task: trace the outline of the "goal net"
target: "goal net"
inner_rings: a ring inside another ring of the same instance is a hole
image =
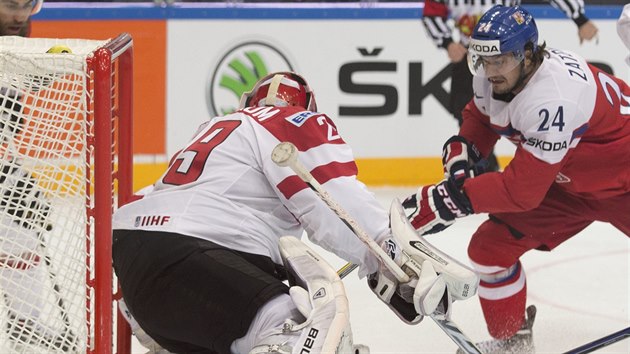
[[[123,34],[112,40],[55,39],[10,37],[0,37],[0,203],[0,353],[128,353],[130,346],[128,328],[124,322],[116,318],[116,286],[111,265],[111,216],[114,209],[129,199],[131,192],[131,107],[132,41],[129,35]],[[122,333],[115,334],[117,325]]]

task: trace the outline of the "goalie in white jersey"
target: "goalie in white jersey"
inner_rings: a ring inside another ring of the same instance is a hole
[[[271,152],[279,142],[290,141],[300,150],[300,160],[348,213],[379,243],[390,239],[389,217],[365,186],[356,179],[357,169],[350,147],[344,142],[332,120],[317,110],[313,93],[303,78],[295,73],[275,73],[262,78],[250,93],[244,94],[240,111],[221,117],[216,117],[203,124],[190,142],[173,158],[167,171],[142,198],[119,209],[114,216],[113,260],[126,304],[142,329],[162,347],[172,352],[221,353],[320,353],[325,352],[354,353],[345,294],[339,277],[324,261],[294,237],[280,238],[286,235],[300,237],[305,230],[312,242],[359,266],[359,276],[370,275],[372,289],[406,322],[418,323],[423,315],[433,313],[440,304],[447,307],[451,297],[462,299],[474,295],[478,279],[474,276],[465,281],[468,291],[463,295],[449,293],[456,286],[446,285],[445,270],[438,275],[429,265],[408,284],[390,283],[390,276],[368,249],[290,168],[277,166],[271,159]],[[392,257],[402,266],[405,261],[395,243],[388,242]],[[412,293],[406,302],[392,290],[404,286]],[[283,283],[287,272],[297,285],[290,288]],[[422,288],[415,285],[419,277],[426,280]],[[422,254],[415,259],[422,265]],[[383,286],[392,291],[380,291]]]

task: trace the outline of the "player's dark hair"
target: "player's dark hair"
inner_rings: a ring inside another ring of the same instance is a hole
[[[541,43],[537,46],[536,51],[533,51],[534,45],[532,42],[528,42],[525,46],[525,50],[530,52],[531,54],[532,52],[531,57],[532,63],[537,64],[542,63],[545,57],[549,57],[549,53],[546,49],[546,42]]]

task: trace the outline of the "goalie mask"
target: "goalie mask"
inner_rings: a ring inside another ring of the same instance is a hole
[[[268,106],[283,107],[296,106],[311,111],[317,110],[314,94],[303,77],[297,74],[290,72],[276,72],[268,75],[260,79],[251,91],[243,94],[241,98],[240,107],[253,107]]]
[[[488,77],[496,75],[503,75],[518,66],[524,60],[526,47],[531,42],[534,53],[538,48],[538,30],[532,15],[521,6],[508,7],[497,5],[487,11],[479,20],[473,31],[469,45],[468,58],[469,69],[474,76]]]

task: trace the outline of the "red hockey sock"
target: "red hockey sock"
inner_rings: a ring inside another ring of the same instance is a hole
[[[489,299],[480,297],[480,301],[489,332],[492,337],[499,339],[506,339],[512,337],[521,327],[524,321],[526,300],[526,283],[521,290],[510,296],[498,299]],[[480,286],[490,289],[498,290],[498,288],[505,287],[514,283],[514,278],[505,282],[495,283],[489,283],[481,282]]]

